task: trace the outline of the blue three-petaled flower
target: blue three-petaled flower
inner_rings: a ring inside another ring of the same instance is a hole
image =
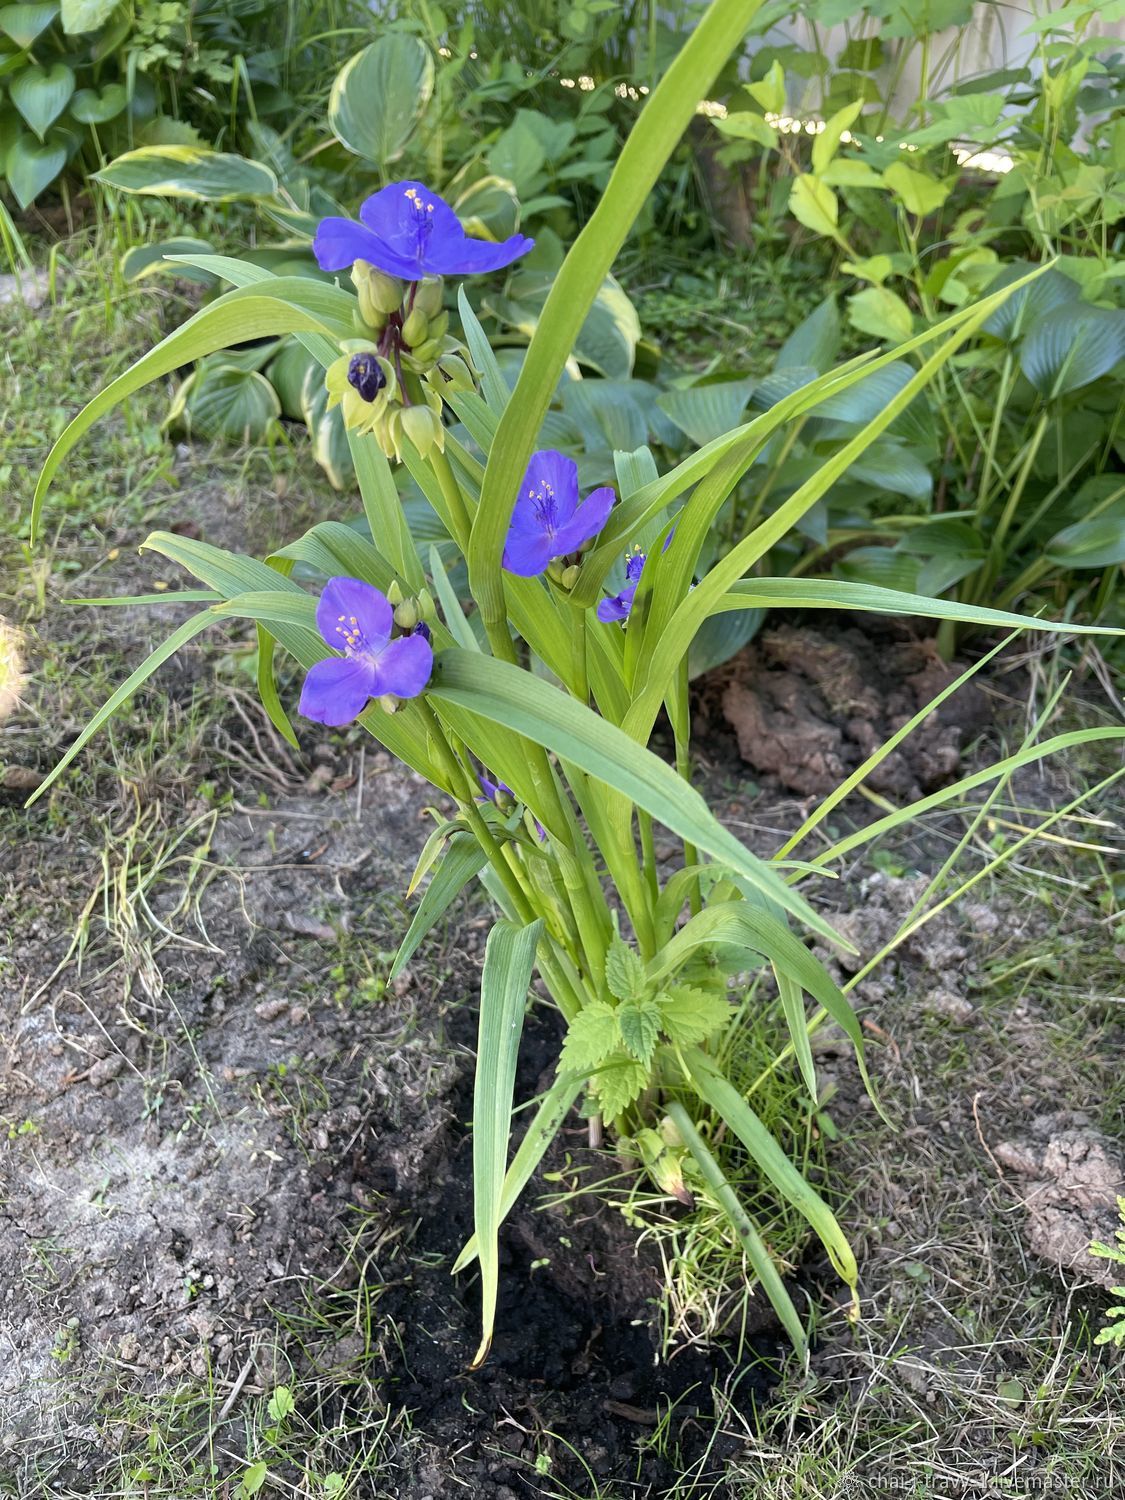
[[[316,663],[307,674],[298,710],[306,717],[330,726],[346,725],[358,717],[370,699],[387,695],[403,699],[418,696],[428,683],[433,668],[433,652],[427,632],[419,631],[392,640],[393,608],[385,596],[373,586],[351,577],[330,578],[317,605],[316,623],[326,643],[345,653]]]
[[[580,504],[577,466],[575,461],[554,450],[541,450],[532,456],[514,506],[502,562],[507,571],[527,578],[543,574],[552,560],[576,553],[603,528],[616,498],[612,487],[597,488]]]
[[[327,217],[319,224],[312,249],[322,270],[333,271],[348,269],[359,259],[385,273],[412,282],[428,276],[457,276],[503,269],[533,248],[534,241],[518,233],[499,243],[469,238],[453,209],[439,196],[418,182],[405,181],[388,185],[365,200],[359,211],[360,222],[341,217]]]

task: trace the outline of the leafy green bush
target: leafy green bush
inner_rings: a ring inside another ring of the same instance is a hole
[[[1118,566],[1125,561],[1125,437],[1119,421],[1125,394],[1125,258],[1120,253],[1125,201],[1125,69],[1117,40],[1096,34],[1100,8],[1084,0],[1030,24],[1037,46],[1029,65],[974,77],[951,74],[957,44],[921,76],[930,89],[894,124],[885,79],[893,86],[913,46],[929,57],[930,28],[967,20],[970,7],[953,0],[949,6],[917,10],[868,5],[864,14],[884,24],[864,36],[862,17],[832,67],[824,54],[774,49],[755,58],[757,78],[728,99],[729,113],[716,121],[728,165],[774,153],[789,213],[819,240],[836,274],[847,284],[845,338],[895,348],[945,312],[1021,277],[1032,263],[1052,262],[1054,269],[998,312],[906,415],[883,447],[834,492],[818,531],[794,562],[802,570],[830,568],[837,576],[1007,606],[1032,594],[1100,618],[1112,605]],[[782,63],[823,82],[822,99],[830,114],[815,134],[786,132],[780,117],[793,90]],[[842,434],[822,417],[811,422],[766,481],[776,495],[801,482],[804,467]],[[826,25],[843,16],[831,0],[804,9]],[[810,379],[821,366],[812,358],[787,381]],[[909,378],[909,364],[901,364],[887,388]]]

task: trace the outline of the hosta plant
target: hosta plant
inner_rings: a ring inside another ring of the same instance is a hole
[[[330,398],[342,406],[369,533],[326,519],[263,561],[162,531],[145,544],[193,574],[199,584],[177,597],[202,606],[147,658],[95,716],[54,774],[161,663],[205,628],[253,621],[259,641],[258,681],[265,711],[292,741],[288,676],[275,674],[279,646],[303,674],[297,714],[331,725],[356,723],[438,789],[438,809],[410,888],[430,877],[395,962],[401,969],[458,892],[477,879],[498,911],[484,956],[473,1127],[475,1230],[456,1267],[479,1263],[484,1321],[478,1361],[488,1352],[497,1300],[499,1228],[571,1109],[582,1099],[592,1139],[616,1142],[669,1194],[686,1196],[685,1175],[724,1210],[745,1256],[798,1349],[806,1334],[767,1245],[724,1177],[709,1140],[718,1118],[775,1190],[803,1214],[855,1296],[856,1261],[835,1217],[717,1065],[715,1043],[732,1019],[732,989],[764,967],[775,976],[788,1031],[777,1050],[790,1051],[815,1099],[817,1086],[808,1034],[827,1015],[845,1032],[864,1070],[863,1035],[850,1003],[806,943],[836,936],[803,887],[833,859],[833,849],[801,863],[790,852],[828,809],[815,813],[773,860],[757,856],[717,820],[692,782],[686,656],[703,623],[713,616],[784,604],[948,616],[959,607],[874,587],[752,576],[757,561],[793,527],[1006,296],[1006,291],[918,335],[919,370],[829,463],[697,577],[698,563],[717,514],[771,436],[820,402],[870,377],[890,356],[858,359],[814,380],[661,475],[648,448],[616,453],[616,482],[583,494],[574,463],[541,439],[539,429],[582,322],[650,189],[714,73],[745,31],[755,0],[715,0],[653,96],[620,157],[604,197],[560,269],[512,392],[460,289],[461,341],[435,315],[437,277],[471,274],[522,256],[526,241],[475,246],[446,204],[421,181],[391,184],[369,197],[356,223],[330,219],[316,237],[322,262],[339,272],[336,286],[209,255],[192,260],[234,285],[90,401],[54,446],[39,482],[34,527],[54,473],[90,424],[149,380],[233,342],[293,333],[325,371]],[[513,1152],[509,1148],[521,1023],[535,973],[566,1022],[557,1075]],[[416,543],[391,474],[403,462],[442,523],[442,545]],[[671,761],[648,747],[662,710],[671,726]],[[657,858],[656,823],[680,841],[675,859]],[[837,847],[845,854],[889,826],[886,818]],[[976,609],[979,623],[1019,626],[1020,617]],[[292,577],[296,565],[323,580],[310,591]],[[1028,759],[1069,741],[1064,735],[1026,752]]]

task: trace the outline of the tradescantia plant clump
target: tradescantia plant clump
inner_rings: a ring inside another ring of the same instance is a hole
[[[201,585],[179,597],[204,605],[145,660],[91,721],[54,776],[159,665],[202,629],[237,619],[256,624],[261,702],[279,730],[296,743],[275,665],[279,646],[305,674],[297,712],[327,725],[357,724],[434,785],[443,799],[410,887],[431,878],[394,962],[397,974],[462,888],[478,880],[499,912],[483,960],[473,1133],[475,1229],[454,1270],[479,1262],[484,1320],[477,1363],[487,1355],[497,1304],[499,1228],[579,1098],[595,1141],[607,1136],[664,1190],[683,1201],[706,1192],[722,1207],[753,1271],[799,1350],[806,1332],[765,1242],[724,1176],[700,1123],[721,1119],[770,1185],[804,1215],[855,1298],[856,1261],[838,1222],[715,1061],[750,974],[773,973],[786,1023],[777,1058],[793,1058],[815,1102],[818,1092],[809,1034],[828,1016],[845,1031],[866,1081],[862,1031],[846,995],[806,945],[807,937],[837,938],[801,885],[899,820],[896,813],[801,862],[791,854],[880,755],[816,810],[771,859],[759,858],[718,822],[692,783],[686,657],[698,630],[714,615],[786,605],[974,619],[977,624],[1065,628],[860,584],[748,576],[1008,294],[1009,288],[897,347],[894,359],[916,358],[915,375],[848,445],[697,578],[699,559],[718,512],[775,433],[880,368],[891,356],[863,357],[826,374],[661,474],[648,448],[616,454],[617,485],[582,496],[574,463],[539,442],[540,425],[577,333],[640,207],[716,70],[742,37],[754,3],[716,0],[659,86],[625,147],[604,198],[561,269],[511,393],[462,287],[456,297],[463,337],[454,338],[437,309],[436,279],[501,268],[529,247],[519,235],[499,245],[472,241],[440,198],[419,182],[390,183],[365,203],[359,224],[329,218],[315,238],[321,265],[339,274],[337,286],[279,275],[221,256],[191,259],[234,285],[100,393],[57,440],[40,479],[32,530],[57,467],[93,420],[148,381],[234,341],[292,332],[324,368],[329,391],[342,403],[369,533],[326,519],[263,561],[160,531],[144,545],[183,566]],[[556,1078],[510,1154],[517,1054],[528,993],[535,973],[567,1023]],[[459,596],[440,550],[412,536],[390,461],[403,462],[438,517],[450,552],[466,561],[470,599]],[[672,726],[673,764],[647,747],[660,712]],[[675,860],[657,859],[657,822],[681,841]],[[297,563],[324,579],[314,594],[290,576]],[[1070,742],[1063,735],[1024,752],[1028,760]],[[963,794],[957,785],[925,805]]]

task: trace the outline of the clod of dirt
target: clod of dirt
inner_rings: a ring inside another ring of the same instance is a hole
[[[1027,1208],[1026,1238],[1034,1254],[1059,1267],[1080,1272],[1083,1277],[1109,1288],[1120,1279],[1119,1269],[1110,1262],[1089,1256],[1089,1244],[1094,1240],[1111,1241],[1116,1224],[1116,1199],[1125,1192],[1125,1161],[1117,1150],[1081,1117],[1064,1112],[1036,1118],[1031,1122],[1029,1138],[999,1143],[993,1150],[998,1162],[1023,1180],[1015,1185]]]
[[[855,627],[834,630],[831,636],[809,627],[782,625],[767,631],[733,661],[721,699],[723,716],[735,731],[742,758],[760,772],[775,774],[783,786],[804,795],[825,795],[951,682],[964,668],[938,659],[931,643],[909,637],[893,624],[866,631]],[[915,797],[947,781],[958,769],[963,745],[988,722],[987,700],[979,688],[969,682],[936,710],[866,778],[870,788],[897,796]]]

